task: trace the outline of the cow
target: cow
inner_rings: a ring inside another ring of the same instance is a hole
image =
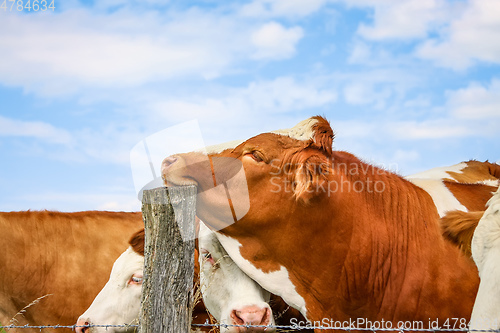
[[[119,332],[136,332],[137,328],[141,301],[144,263],[144,250],[145,234],[143,228],[130,237],[129,242],[129,246],[114,263],[108,281],[93,301],[89,308],[85,310],[76,321],[75,330],[78,333]],[[198,302],[194,305],[193,312],[193,323],[202,324],[210,319],[203,302]],[[194,252],[195,257],[194,286],[195,290],[198,288],[197,283],[199,272],[199,265],[197,265],[198,251]]]
[[[0,252],[0,324],[5,325],[73,325],[78,317],[89,305],[105,284],[113,263],[127,247],[127,240],[133,232],[143,227],[142,217],[140,213],[89,211],[69,213],[49,211],[24,211],[20,212],[0,212],[0,235],[2,235],[2,248]],[[44,329],[44,332],[71,332],[71,329]],[[9,329],[8,332],[31,332],[29,329]],[[38,328],[32,332],[41,332]]]
[[[328,324],[328,320],[344,322],[357,318],[364,319],[357,324],[368,326],[374,322],[394,326],[407,320],[421,322],[424,328],[435,322],[442,324],[451,317],[461,318],[460,325],[469,319],[479,282],[477,270],[472,260],[463,255],[459,249],[442,237],[438,211],[429,193],[399,175],[366,163],[350,153],[332,150],[333,131],[324,117],[313,117],[301,122],[292,129],[260,134],[233,147],[216,152],[194,152],[169,156],[162,162],[162,176],[167,186],[194,185],[198,187],[197,214],[216,234],[224,248],[241,269],[267,290],[282,297],[287,303],[298,309],[308,320]],[[487,184],[472,184],[468,189],[486,192],[496,188]],[[467,191],[460,194],[465,198]]]
[[[478,291],[472,312],[470,323],[470,330],[496,330],[500,328],[500,296],[499,292],[500,274],[497,263],[500,250],[500,188],[487,203],[485,211],[475,211],[469,212],[455,211],[449,212],[441,219],[444,233],[447,238],[452,239],[455,244],[460,247],[467,257],[471,255],[479,270],[480,282]]]
[[[198,239],[199,248],[195,252],[194,294],[200,285],[203,300],[194,307],[193,314],[193,324],[203,324],[209,319],[205,307],[216,320],[223,324],[234,325],[258,325],[263,326],[274,325],[274,319],[269,304],[270,294],[243,273],[227,255],[215,236],[204,224],[200,222],[200,235]],[[144,261],[144,229],[132,236],[129,242],[130,246],[118,259],[114,265],[108,282],[88,309],[81,315],[76,324],[76,333],[121,332],[134,332],[135,327],[106,327],[105,324],[112,325],[137,324],[140,307]],[[220,332],[247,332],[244,328],[236,326],[222,327]],[[264,331],[264,327],[257,330],[247,330],[249,332]],[[267,328],[266,332],[274,332],[273,328]],[[206,332],[212,328],[207,327]]]
[[[431,195],[440,216],[443,217],[447,212],[456,210],[465,212],[472,211],[483,211],[487,201],[491,196],[493,190],[499,186],[500,172],[500,165],[494,163],[471,160],[451,166],[436,168],[404,177],[423,189]]]
[[[488,202],[487,207],[474,232],[471,244],[471,248],[472,256],[478,268],[481,281],[479,287],[471,317],[470,330],[498,330],[500,327],[500,267],[497,262],[500,257],[500,188]]]
[[[269,304],[271,294],[261,287],[240,270],[227,254],[215,235],[204,223],[200,223],[200,228],[198,242],[199,249],[200,285],[204,303],[209,311],[221,324],[271,326],[275,324],[271,308]],[[245,332],[244,328],[233,326],[226,327],[221,326],[221,332]],[[264,331],[264,327],[248,330],[252,332]],[[274,328],[266,328],[266,332],[275,332]]]

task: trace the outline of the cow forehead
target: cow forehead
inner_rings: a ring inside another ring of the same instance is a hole
[[[318,122],[320,120],[313,118],[309,118],[302,121],[292,128],[273,131],[269,132],[271,133],[286,136],[296,140],[303,141],[308,141],[313,139],[315,134],[314,127]]]
[[[115,262],[112,269],[111,276],[116,277],[120,277],[124,275],[130,274],[136,271],[143,269],[144,265],[144,257],[138,254],[130,246]]]
[[[318,122],[320,120],[313,118],[309,118],[300,122],[292,128],[285,129],[281,129],[269,132],[270,133],[285,136],[295,140],[304,141],[308,141],[313,139],[315,132],[314,127]],[[233,149],[245,141],[246,140],[236,140],[216,145],[208,146],[203,150],[208,154],[217,154],[229,149]]]
[[[199,236],[198,240],[200,249],[205,249],[210,251],[214,255],[218,255],[223,256],[226,254],[224,249],[222,247],[214,232],[207,227],[204,223],[200,221],[200,225]]]

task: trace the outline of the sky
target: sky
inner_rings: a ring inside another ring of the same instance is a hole
[[[115,0],[90,1],[54,0],[53,9],[21,10],[6,0],[0,11],[0,211],[49,209],[63,211],[96,210],[136,211],[140,209],[131,163],[131,151],[145,139],[161,131],[193,125],[195,130],[178,131],[165,145],[176,147],[195,133],[205,145],[248,138],[262,132],[291,127],[302,120],[315,115],[323,115],[329,120],[336,134],[334,148],[351,152],[366,161],[406,175],[471,159],[500,161],[500,0],[250,0],[246,1],[184,0],[159,1]]]

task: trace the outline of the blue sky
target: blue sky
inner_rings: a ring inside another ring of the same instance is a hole
[[[138,142],[152,134],[178,124],[196,119],[205,144],[211,144],[250,137],[261,132],[290,127],[302,119],[319,114],[329,119],[336,133],[335,148],[352,152],[366,160],[392,169],[404,175],[471,159],[500,161],[500,2],[487,0],[345,0],[154,1],[73,1],[55,1],[55,11],[33,12],[0,9],[0,210],[50,209],[69,211],[96,209],[117,210],[139,210],[140,204],[136,197],[130,164],[130,151]]]

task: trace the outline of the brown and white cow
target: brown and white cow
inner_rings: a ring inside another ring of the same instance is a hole
[[[193,315],[193,324],[203,324],[208,319],[207,308],[219,323],[231,325],[274,325],[274,319],[269,304],[270,294],[240,270],[228,256],[214,235],[204,224],[200,222],[200,235],[198,239],[199,249],[195,249],[195,268],[193,284],[196,292],[200,285],[203,301],[194,306]],[[119,327],[118,325],[130,325],[137,324],[140,308],[144,262],[144,229],[132,236],[129,242],[130,246],[115,262],[108,282],[97,296],[92,304],[78,319],[76,333],[122,332],[135,332],[135,327]],[[247,332],[244,328],[229,326],[220,328],[220,332]],[[264,331],[264,327],[258,330],[250,329],[248,332]],[[265,332],[274,332],[274,329],[268,328]],[[210,331],[213,327],[206,327],[204,331]],[[117,325],[117,327],[106,327],[106,325]]]
[[[309,320],[322,322],[329,319],[342,321],[354,318],[363,318],[372,322],[384,320],[396,326],[399,320],[421,320],[424,326],[436,318],[441,324],[449,317],[469,319],[479,281],[475,264],[441,236],[438,212],[430,195],[419,187],[397,175],[363,162],[352,154],[332,150],[333,130],[323,117],[313,117],[300,123],[292,129],[261,134],[247,140],[233,148],[206,155],[196,152],[171,156],[165,159],[162,166],[162,176],[168,186],[192,184],[198,185],[197,215],[217,232],[218,239],[238,266],[266,289],[281,296],[289,304],[300,310]],[[477,184],[461,194],[465,197],[470,190],[492,191],[493,186]]]
[[[89,305],[105,284],[113,263],[116,259],[127,247],[127,240],[133,232],[143,227],[141,213],[106,212],[92,211],[69,213],[46,211],[28,211],[24,212],[0,212],[0,234],[2,238],[2,247],[0,253],[0,323],[8,326],[15,315],[13,323],[20,325],[73,325],[78,317]],[[67,329],[43,330],[47,332],[71,332]],[[26,329],[9,329],[9,332],[30,332]],[[21,315],[16,313],[32,303]]]
[[[486,209],[475,230],[472,240],[471,248],[473,258],[478,268],[481,281],[472,313],[470,327],[471,330],[498,330],[500,327],[500,267],[499,263],[500,253],[500,188],[489,201]]]
[[[470,330],[498,330],[500,327],[500,266],[497,261],[500,256],[500,187],[488,202],[485,211],[475,211],[469,212],[455,211],[447,213],[441,220],[444,232],[446,237],[453,240],[462,250],[468,256],[472,256],[479,270],[480,282],[470,321]]]
[[[431,195],[440,216],[443,217],[447,212],[457,210],[466,212],[471,211],[483,211],[487,201],[491,196],[493,190],[499,185],[500,173],[500,165],[494,163],[482,162],[473,160],[446,167],[439,167],[419,173],[404,177],[423,189]]]
[[[137,325],[140,309],[142,289],[144,262],[144,228],[130,236],[129,246],[114,263],[108,281],[85,312],[82,311],[75,325],[77,333],[119,332],[123,333],[128,332],[137,332],[137,328],[130,325]],[[193,309],[193,323],[202,324],[209,319],[209,317],[203,302],[198,302]],[[197,263],[198,255],[198,251],[195,251],[195,257],[194,288],[198,288],[199,265]]]

